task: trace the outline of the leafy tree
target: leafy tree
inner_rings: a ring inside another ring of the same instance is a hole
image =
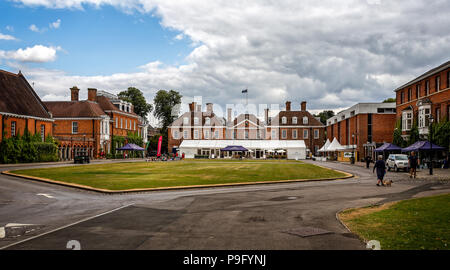
[[[167,153],[168,145],[168,126],[174,121],[176,117],[178,117],[177,113],[174,113],[177,105],[181,104],[181,100],[182,96],[176,91],[172,90],[168,91],[164,90],[159,90],[156,95],[154,99],[154,103],[155,107],[154,112],[154,116],[160,121],[161,125],[161,133],[163,137],[162,146],[162,151]]]
[[[446,120],[444,120],[436,124],[433,124],[432,133],[432,137],[433,143],[443,147],[447,147],[448,150],[450,150],[450,121]]]
[[[383,103],[389,103],[396,102],[396,98],[388,98],[384,100]]]
[[[147,103],[145,98],[142,92],[138,89],[134,87],[130,87],[125,91],[123,91],[118,94],[118,97],[123,100],[132,103],[134,107],[134,112],[138,115],[144,118],[153,110],[153,106],[152,105]]]
[[[318,117],[320,117],[320,121],[325,125],[327,120],[335,115],[334,111],[330,110],[324,110],[324,111],[319,113],[319,114],[313,116]]]
[[[418,127],[417,121],[415,120],[414,119],[413,125],[409,133],[408,145],[411,145],[420,140],[419,132]]]

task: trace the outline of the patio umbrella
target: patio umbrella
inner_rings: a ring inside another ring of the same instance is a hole
[[[384,143],[383,145],[379,147],[374,150],[376,152],[393,151],[400,151],[403,149],[391,143]]]
[[[402,149],[402,152],[419,151],[441,150],[445,150],[446,148],[433,144],[432,144],[428,141],[419,141],[407,147]]]
[[[248,150],[248,149],[242,146],[228,146],[219,150],[222,151],[236,151],[247,152]]]

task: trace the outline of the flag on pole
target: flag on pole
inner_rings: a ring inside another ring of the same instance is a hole
[[[244,89],[243,91],[242,89],[242,93],[248,93],[248,89]]]

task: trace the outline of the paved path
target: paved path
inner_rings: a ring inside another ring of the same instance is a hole
[[[337,163],[309,162],[354,173],[358,177],[346,180],[249,186],[224,188],[214,188],[178,191],[168,191],[115,195],[106,195],[0,175],[0,227],[13,223],[40,225],[33,227],[32,231],[13,237],[6,235],[0,241],[0,247],[11,249],[66,249],[67,242],[71,240],[79,240],[82,249],[364,249],[364,243],[346,230],[336,219],[336,212],[346,208],[442,193],[450,193],[450,185],[448,181],[427,181],[421,180],[409,181],[405,173],[387,173],[395,181],[391,188],[376,187],[374,174],[370,170],[357,166]],[[289,234],[284,231],[304,227],[319,228],[331,232],[327,234],[305,237]]]

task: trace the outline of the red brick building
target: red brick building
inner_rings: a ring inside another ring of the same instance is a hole
[[[52,135],[53,129],[53,120],[47,108],[25,78],[20,71],[16,74],[1,70],[0,71],[0,142],[5,138],[9,138],[18,135],[22,135],[26,129],[32,134],[40,134],[43,142],[48,135]]]
[[[306,110],[306,102],[302,102],[300,111],[295,111],[291,110],[291,101],[286,102],[286,110],[279,112],[276,116],[269,118],[269,110],[265,109],[264,120],[259,119],[256,115],[248,113],[240,114],[233,118],[233,108],[227,108],[227,118],[219,117],[213,112],[213,104],[210,103],[206,104],[206,112],[202,112],[201,106],[194,103],[189,104],[189,112],[185,113],[173,122],[169,127],[169,151],[180,146],[184,140],[198,140],[198,155],[214,156],[216,157],[221,156],[219,147],[210,147],[211,143],[206,142],[211,140],[226,141],[230,143],[233,141],[250,146],[262,146],[265,144],[255,143],[258,141],[282,141],[278,144],[272,144],[275,148],[289,145],[288,156],[305,156],[304,152],[309,150],[314,153],[323,146],[325,138],[325,126],[317,119]],[[261,158],[267,154],[267,149],[254,148],[251,155],[257,158]],[[302,154],[296,150],[292,149],[304,148]],[[256,141],[253,145],[250,141]]]
[[[45,103],[53,115],[55,122],[54,135],[60,143],[60,159],[64,160],[73,159],[74,155],[83,154],[88,155],[92,158],[97,158],[103,154],[111,153],[112,147],[113,136],[117,136],[124,137],[125,143],[128,132],[134,132],[143,137],[145,143],[147,129],[146,125],[139,116],[134,113],[132,104],[118,99],[115,95],[102,91],[98,94],[97,89],[91,88],[88,89],[88,99],[79,101],[79,89],[75,86],[70,89],[71,93],[71,101],[50,101]],[[116,147],[122,146],[118,140]]]
[[[397,119],[402,122],[402,134],[406,139],[408,136],[408,132],[416,122],[418,126],[420,136],[428,137],[429,118],[431,114],[436,122],[449,120],[450,116],[450,61],[441,65],[428,71],[420,76],[416,78],[396,89]]]
[[[299,111],[291,110],[291,101],[286,102],[285,110],[280,112],[276,117],[272,118],[269,126],[271,130],[269,131],[272,136],[277,137],[281,140],[304,140],[307,148],[312,154],[317,154],[317,152],[323,145],[326,139],[325,136],[325,125],[308,112],[306,108],[306,101],[301,102]]]
[[[343,147],[348,148],[348,152],[355,150],[355,157],[359,160],[369,155],[374,158],[373,150],[385,142],[392,142],[396,119],[396,107],[395,103],[359,103],[339,113],[333,117],[327,120],[327,137],[331,142],[335,137]]]

